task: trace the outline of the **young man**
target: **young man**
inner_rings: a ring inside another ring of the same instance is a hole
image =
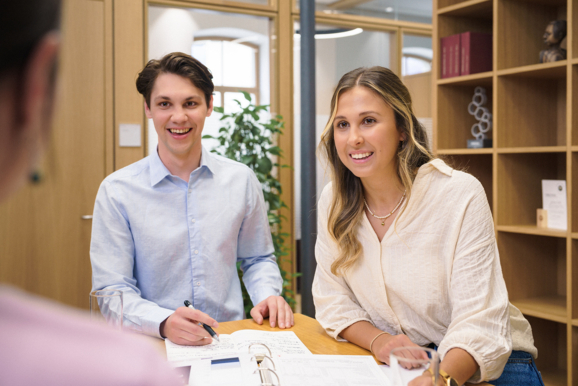
[[[205,120],[212,112],[212,76],[207,68],[191,56],[181,53],[171,53],[159,60],[151,60],[139,75],[136,83],[138,91],[143,95],[146,115],[153,120],[159,140],[157,149],[148,157],[108,176],[101,185],[95,203],[91,249],[91,259],[93,270],[93,289],[118,289],[124,292],[124,325],[149,335],[168,338],[175,343],[189,345],[203,345],[211,342],[210,335],[195,322],[201,322],[216,327],[219,321],[239,320],[244,317],[241,289],[235,262],[240,261],[245,285],[255,306],[250,314],[259,325],[268,315],[271,326],[288,327],[293,326],[293,313],[281,295],[282,279],[273,255],[274,251],[261,187],[254,173],[243,164],[212,154],[200,145]],[[184,300],[190,300],[197,310],[183,307]]]
[[[130,336],[93,323],[78,311],[44,301],[11,288],[0,286],[0,384],[13,386],[42,385],[54,386],[79,385],[89,386],[112,385],[177,385],[181,384],[158,352],[140,337]],[[0,201],[4,200],[23,184],[48,142],[53,104],[57,55],[59,48],[59,28],[60,0],[19,0],[4,4],[0,17],[0,125]]]

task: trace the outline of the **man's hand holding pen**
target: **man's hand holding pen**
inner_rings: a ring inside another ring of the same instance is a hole
[[[214,328],[218,328],[218,322],[206,314],[200,311],[186,307],[180,307],[164,321],[160,324],[160,333],[164,338],[168,338],[171,342],[181,345],[206,345],[212,342],[211,335],[201,326],[197,323],[203,323]]]

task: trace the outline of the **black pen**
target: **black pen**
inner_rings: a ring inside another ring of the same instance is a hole
[[[198,322],[198,325],[202,326],[211,336],[212,338],[218,340],[216,341],[220,342],[220,340],[216,332],[208,325],[204,323],[200,322]],[[194,310],[196,310],[195,309],[190,301],[186,300],[185,299],[184,304],[185,306]]]

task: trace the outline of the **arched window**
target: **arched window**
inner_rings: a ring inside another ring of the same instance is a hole
[[[403,54],[402,59],[402,76],[406,76],[429,72],[431,71],[432,59],[433,53],[431,49],[419,47],[404,47],[402,51]]]
[[[247,42],[245,38],[235,39],[219,37],[202,37],[194,41],[192,47],[192,55],[203,63],[211,70],[215,87],[214,98],[214,105],[225,107],[225,113],[239,109],[235,99],[239,100],[243,105],[247,102],[240,91],[245,91],[251,95],[254,104],[259,104],[259,46]]]

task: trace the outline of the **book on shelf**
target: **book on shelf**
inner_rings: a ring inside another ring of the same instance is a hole
[[[460,75],[469,75],[492,70],[492,34],[473,32],[465,32],[461,34],[460,41],[461,48],[460,61]]]
[[[441,78],[447,78],[478,73],[492,70],[492,34],[473,32],[468,31],[460,34],[456,34],[444,37],[440,39],[441,55]]]
[[[448,78],[458,76],[460,75],[460,34],[456,34],[441,38],[440,45],[442,53],[441,58],[441,78]]]

